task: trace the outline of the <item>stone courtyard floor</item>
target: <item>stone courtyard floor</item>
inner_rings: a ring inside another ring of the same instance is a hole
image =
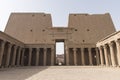
[[[45,67],[40,66],[36,67],[20,67],[12,68],[0,69],[0,80],[120,80],[120,68],[116,67],[117,68],[109,67],[110,68],[106,67],[98,67],[92,66],[94,67],[90,66],[50,66],[52,67],[47,66]]]

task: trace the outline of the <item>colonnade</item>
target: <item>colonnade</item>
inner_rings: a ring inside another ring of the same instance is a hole
[[[24,65],[27,66],[47,66],[47,65],[51,66],[49,65],[53,66],[54,64],[54,58],[55,60],[54,56],[55,58],[54,49],[52,48],[25,48],[24,62]]]
[[[100,64],[99,57],[99,53],[97,52],[97,48],[93,48],[89,47],[87,48],[66,48],[66,65],[84,65],[82,66],[87,65],[99,65]]]
[[[24,52],[24,49],[20,46],[18,46],[14,44],[12,44],[6,41],[0,40],[0,67],[4,67],[17,66],[23,65],[23,59],[22,61],[23,57],[24,56],[22,56]]]
[[[55,59],[54,48],[26,48],[19,46],[16,45],[6,41],[0,40],[0,67],[7,67],[22,66],[34,66],[32,65],[37,66],[41,65],[44,66],[49,65],[53,66],[55,62],[54,63]]]
[[[112,41],[106,44],[103,44],[98,46],[98,50],[100,54],[100,63],[103,67],[103,65],[108,66],[120,66],[120,40],[114,40],[116,41]]]
[[[33,48],[25,48],[21,46],[18,46],[9,42],[2,40],[0,40],[0,67],[4,67],[17,66],[37,66],[41,65],[44,66],[51,65],[51,66],[55,64],[55,52],[54,48],[41,47]],[[103,44],[97,47],[98,48],[93,47],[95,48],[90,47],[86,48],[75,48],[77,47],[71,48],[66,48],[65,51],[65,60],[66,65],[92,65],[90,66],[94,65],[109,66],[120,66],[120,40],[114,40],[116,41],[112,41],[106,44]]]

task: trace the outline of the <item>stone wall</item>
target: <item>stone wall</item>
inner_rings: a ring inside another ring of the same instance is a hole
[[[68,26],[67,28],[54,28],[52,24],[51,14],[39,13],[12,13],[10,16],[8,23],[5,29],[5,33],[6,33],[15,38],[25,43],[26,44],[55,44],[56,40],[66,40],[68,44],[69,43],[74,44],[79,44],[90,43],[94,44],[99,40],[104,37],[116,31],[115,30],[115,29],[110,16],[108,13],[104,14],[95,14],[91,15],[87,14],[71,14],[69,15]]]

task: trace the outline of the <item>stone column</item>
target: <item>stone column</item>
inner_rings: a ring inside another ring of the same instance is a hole
[[[1,42],[0,51],[0,68],[2,65],[2,61],[4,52],[5,44],[7,42],[3,41]]]
[[[55,65],[54,64],[54,48],[51,48],[51,66]]]
[[[118,64],[120,67],[120,40],[114,41],[116,42],[117,54]]]
[[[93,65],[92,61],[92,57],[91,48],[88,48],[89,58],[89,64],[92,65]]]
[[[24,55],[25,49],[23,47],[22,52],[21,63],[22,66],[24,66]]]
[[[6,65],[4,66],[8,67],[9,65],[10,60],[10,56],[12,45],[13,44],[8,44],[8,49],[6,61]]]
[[[17,62],[17,66],[21,65],[20,64],[20,59],[21,51],[21,47],[19,47],[18,55]]]
[[[32,48],[29,48],[29,55],[28,66],[31,66],[31,62],[32,54]]]
[[[104,45],[104,50],[105,58],[106,66],[109,66],[108,57],[107,47],[108,46]]]
[[[97,47],[96,50],[96,57],[97,65],[101,64],[100,63],[99,53]]]
[[[115,58],[114,55],[115,57],[114,53],[115,55],[113,48],[114,50],[113,45],[113,43],[111,43],[113,42],[109,43],[110,51],[111,56],[112,66],[116,66],[115,59]]]
[[[100,59],[102,67],[104,65],[104,61],[103,56],[102,47],[99,47],[100,55]]]
[[[40,65],[39,64],[39,55],[40,49],[38,48],[36,48],[36,66]]]
[[[73,50],[74,54],[73,52],[74,58],[74,65],[77,65],[77,59],[76,52],[76,48],[73,48]]]
[[[85,61],[84,54],[84,48],[81,48],[81,55],[82,65],[85,65]]]
[[[47,57],[47,48],[44,48],[44,60],[43,65],[46,66],[46,63],[47,59],[46,61]]]
[[[66,47],[66,51],[65,49],[66,53],[66,65],[69,66],[69,48]]]
[[[14,46],[14,49],[12,62],[12,66],[15,66],[16,55],[17,47],[18,46]]]

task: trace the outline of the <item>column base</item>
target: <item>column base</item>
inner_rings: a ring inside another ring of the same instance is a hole
[[[5,68],[9,68],[10,67],[6,65]]]
[[[2,68],[1,65],[0,68]]]
[[[106,66],[103,64],[101,64],[101,66]]]
[[[109,67],[111,65],[106,65],[104,66]]]
[[[88,65],[91,66],[93,66],[93,64]]]
[[[20,65],[15,66],[18,67],[20,67]]]
[[[69,66],[69,64],[66,64],[66,66]]]
[[[40,65],[36,65],[34,66],[38,66]]]
[[[117,67],[117,65],[112,65],[112,67]]]
[[[16,65],[12,65],[9,67],[18,67]]]
[[[54,64],[51,64],[51,66],[54,66]]]
[[[0,68],[4,68],[4,66],[0,66]]]
[[[77,64],[73,65],[76,66],[77,66]]]

